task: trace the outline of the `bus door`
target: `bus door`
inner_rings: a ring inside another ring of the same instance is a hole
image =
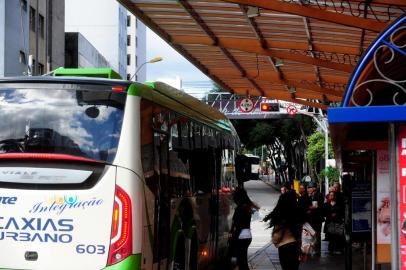
[[[159,263],[154,269],[166,269],[167,259],[169,254],[170,232],[170,192],[168,170],[169,166],[168,161],[169,161],[168,152],[168,136],[165,132],[155,131],[154,134],[154,169],[157,180],[157,189],[155,203],[155,218],[156,216],[154,227],[154,264]]]

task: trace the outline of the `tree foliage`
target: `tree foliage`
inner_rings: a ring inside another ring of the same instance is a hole
[[[329,185],[333,185],[334,183],[339,181],[340,175],[339,169],[328,166],[324,171],[323,169],[319,175],[319,179],[323,179],[326,175],[327,176],[329,184]]]
[[[267,149],[265,153],[269,153],[269,157],[271,161],[271,166],[277,174],[279,173],[284,181],[291,180],[296,177],[298,177],[297,172],[298,168],[302,166],[296,158],[294,148],[296,144],[301,143],[306,144],[306,137],[314,132],[315,126],[311,118],[302,115],[298,115],[294,118],[290,118],[269,120],[238,120],[234,122],[241,140],[245,147],[252,150],[265,145]],[[288,170],[288,175],[284,175],[287,168]]]
[[[315,166],[321,159],[324,159],[325,151],[325,139],[324,135],[320,132],[316,132],[314,133],[308,137],[308,143],[307,154],[308,162],[309,162],[311,166]],[[329,140],[329,158],[333,158],[334,154],[333,152],[331,140]]]

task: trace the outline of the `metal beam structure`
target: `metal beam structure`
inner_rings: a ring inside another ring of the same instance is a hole
[[[324,21],[336,23],[352,27],[357,28],[373,31],[379,33],[389,24],[373,20],[356,17],[350,15],[335,13],[324,10],[319,9],[281,1],[275,0],[222,0],[226,2],[243,5],[257,6],[258,7],[275,11],[316,19]]]
[[[205,23],[204,21],[187,1],[183,0],[178,0],[179,3],[187,12],[193,19],[196,23],[206,34],[211,40],[214,46],[218,46],[218,39],[216,36]],[[235,67],[240,72],[242,77],[246,77],[246,72],[244,69],[232,55],[226,48],[220,46],[220,50],[226,57]],[[255,80],[248,78],[248,80],[252,85],[254,88],[258,90],[261,94],[261,95],[265,95],[265,93],[263,89],[255,82]]]
[[[361,57],[360,53],[376,38],[379,32],[398,16],[406,12],[406,0],[352,0],[351,5],[345,0],[333,0],[326,2],[322,0],[306,1],[278,0],[192,0],[167,1],[145,0],[117,0],[182,55],[226,91],[239,95],[262,96],[324,109],[331,105],[335,106],[342,98],[349,77]]]

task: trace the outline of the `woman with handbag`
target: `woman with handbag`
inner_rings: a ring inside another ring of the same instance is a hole
[[[250,228],[251,220],[251,216],[254,210],[258,210],[259,208],[256,204],[251,201],[247,194],[246,190],[239,188],[234,192],[233,197],[234,201],[237,206],[234,213],[232,225],[230,233],[232,238],[228,240],[233,244],[233,256],[236,257],[239,270],[249,270],[248,263],[247,254],[248,248],[252,240],[251,230]]]
[[[281,187],[281,193],[276,206],[273,211],[264,218],[263,221],[270,221],[269,228],[273,227],[272,238],[272,242],[278,249],[280,263],[283,270],[297,270],[299,267],[300,259],[301,241],[302,221],[295,191],[291,189],[291,185],[288,182]]]
[[[328,196],[329,196],[329,200],[325,203],[324,208],[326,219],[325,225],[326,229],[326,236],[329,241],[328,249],[330,253],[339,252],[343,252],[344,244],[345,241],[344,236],[344,205],[338,202],[335,192],[330,192]]]

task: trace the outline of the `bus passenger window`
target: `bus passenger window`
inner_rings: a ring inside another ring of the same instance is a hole
[[[182,149],[187,150],[191,149],[190,148],[189,128],[188,119],[186,118],[181,118],[180,123],[180,132],[181,142],[180,144]]]
[[[194,124],[193,126],[193,130],[194,144],[195,142],[194,147],[197,148],[202,148],[202,144],[201,131],[201,126],[197,124]]]

